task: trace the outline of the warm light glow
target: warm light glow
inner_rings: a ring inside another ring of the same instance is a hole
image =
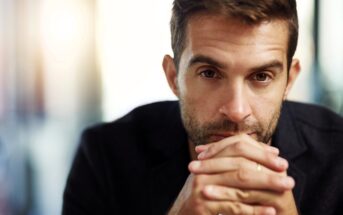
[[[298,45],[297,50],[294,57],[300,60],[301,67],[301,71],[290,92],[288,99],[302,101],[311,101],[313,98],[313,90],[311,87],[311,76],[313,61],[313,49],[314,43],[312,33],[313,14],[314,4],[314,0],[302,0],[297,2],[298,13],[299,19],[299,34]]]
[[[73,11],[69,9],[66,10],[60,11],[56,11],[52,14],[50,16],[48,20],[47,19],[45,24],[46,24],[45,28],[47,31],[47,35],[45,35],[49,38],[50,42],[53,42],[55,46],[60,45],[68,44],[72,44],[72,42],[75,42],[77,38],[77,34],[79,25],[78,24],[78,20],[76,20],[77,17],[72,13]]]
[[[103,98],[103,105],[104,119],[109,120],[118,117],[138,105],[152,101],[175,98],[169,90],[161,65],[164,54],[171,54],[170,42],[169,23],[172,1],[143,1],[139,0],[127,1],[97,0],[98,28],[97,40],[98,42],[98,55],[102,74]]]
[[[48,86],[45,93],[46,99],[46,104],[49,114],[56,115],[60,115],[70,111],[77,111],[77,103],[74,98],[78,96],[78,84],[79,76],[82,72],[80,67],[84,66],[91,59],[85,59],[85,53],[90,51],[89,47],[93,41],[94,30],[91,23],[87,23],[92,19],[87,8],[88,5],[82,0],[76,0],[72,1],[68,0],[49,0],[42,3],[41,27],[43,60],[43,65],[45,72],[45,84]]]
[[[30,146],[32,156],[35,167],[35,179],[39,187],[36,195],[39,199],[37,202],[42,209],[42,214],[61,214],[62,198],[66,175],[69,170],[69,163],[68,156],[73,147],[73,144],[77,145],[77,140],[72,138],[78,135],[78,130],[81,127],[79,121],[85,108],[82,106],[86,96],[89,96],[84,88],[88,80],[84,78],[91,73],[97,73],[94,61],[95,44],[94,37],[95,33],[94,24],[94,5],[93,1],[78,0],[44,0],[40,1],[40,31],[39,48],[42,59],[40,59],[44,80],[44,117],[46,119],[42,128],[37,129],[33,129],[31,136],[35,138]]]
[[[325,80],[321,79],[323,82],[328,84],[330,89],[337,92],[341,94],[343,87],[342,80],[343,82],[343,71],[342,73],[343,63],[342,59],[343,53],[343,31],[342,24],[343,16],[342,12],[343,6],[343,1],[327,0],[321,3],[322,18],[320,24],[321,28],[320,39],[320,55],[322,62],[322,66],[321,70],[324,74]],[[341,101],[342,105],[343,105],[343,101]]]
[[[43,49],[49,53],[52,54],[60,60],[67,60],[71,58],[69,57],[75,56],[76,52],[79,52],[79,48],[83,48],[82,38],[87,31],[86,27],[87,15],[85,10],[80,2],[76,1],[61,0],[59,1],[44,1],[42,10],[42,14],[41,25],[42,26],[41,30],[43,42]],[[68,53],[68,58],[64,54]]]

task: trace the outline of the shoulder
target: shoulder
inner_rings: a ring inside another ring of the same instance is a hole
[[[98,124],[87,129],[82,134],[80,147],[85,151],[90,151],[89,156],[95,156],[98,154],[99,159],[108,159],[113,162],[114,159],[121,162],[126,159],[134,157],[138,160],[152,160],[159,159],[167,153],[171,153],[181,147],[177,140],[184,138],[184,131],[182,127],[179,110],[179,104],[175,101],[165,101],[163,102],[158,102],[141,106],[134,109],[124,116],[112,122]],[[176,140],[175,144],[170,143]]]
[[[83,136],[91,136],[98,135],[104,137],[102,138],[114,137],[117,135],[123,135],[129,132],[139,132],[139,129],[143,129],[154,128],[159,128],[164,124],[166,119],[172,117],[177,114],[178,110],[178,103],[175,101],[164,101],[143,105],[138,107],[134,109],[127,114],[120,118],[112,122],[102,123],[92,126],[88,128],[84,131]]]
[[[316,130],[336,132],[343,133],[343,117],[326,108],[318,105],[287,101],[284,104],[284,109],[290,113],[297,123],[311,128]]]

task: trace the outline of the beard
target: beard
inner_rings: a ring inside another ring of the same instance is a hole
[[[210,143],[214,140],[212,140],[213,135],[223,133],[237,134],[242,133],[252,133],[256,134],[256,140],[265,143],[269,143],[276,128],[280,114],[282,103],[276,108],[273,114],[268,114],[268,116],[271,116],[266,123],[259,122],[256,120],[252,121],[247,119],[239,123],[233,122],[227,118],[223,118],[210,122],[204,123],[200,123],[197,118],[195,114],[195,110],[188,106],[188,104],[184,102],[184,100],[180,98],[180,107],[183,124],[187,132],[189,140],[196,145],[202,145]]]

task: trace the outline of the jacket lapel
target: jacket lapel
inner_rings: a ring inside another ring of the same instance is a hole
[[[178,103],[174,103],[167,114],[165,120],[166,127],[158,129],[158,137],[156,137],[156,130],[150,138],[151,146],[150,150],[154,151],[154,154],[158,154],[159,158],[153,164],[148,178],[149,182],[150,199],[152,212],[151,214],[165,214],[172,205],[178,194],[182,188],[189,174],[188,167],[190,160],[190,156],[187,139],[187,135],[181,121]]]
[[[288,102],[285,102],[282,110],[278,125],[275,132],[273,136],[273,141],[272,145],[279,148],[281,156],[288,160],[289,164],[288,174],[294,178],[296,183],[293,192],[297,206],[301,204],[302,195],[306,180],[306,176],[303,171],[298,168],[295,164],[296,159],[301,155],[307,151],[307,146],[301,136],[299,128],[297,128],[296,121],[291,112]]]
[[[182,188],[189,174],[187,167],[189,162],[189,157],[187,152],[183,150],[173,158],[160,165],[159,165],[152,169],[151,176],[151,184],[152,210],[153,214],[165,214],[172,205],[178,194]]]

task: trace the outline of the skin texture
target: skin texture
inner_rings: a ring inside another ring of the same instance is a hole
[[[300,69],[298,60],[293,60],[287,77],[287,26],[283,21],[275,20],[254,25],[246,25],[234,19],[212,14],[198,14],[189,20],[187,28],[187,40],[186,47],[182,54],[178,72],[171,56],[164,56],[163,67],[169,84],[175,95],[179,98],[183,122],[189,136],[190,144],[197,145],[195,149],[198,160],[192,161],[189,165],[190,175],[174,204],[169,214],[261,214],[297,214],[296,208],[291,190],[294,186],[294,180],[286,175],[286,171],[288,167],[288,162],[278,156],[278,150],[267,145],[271,140],[271,136],[275,129],[279,115],[282,102],[286,97]]]

